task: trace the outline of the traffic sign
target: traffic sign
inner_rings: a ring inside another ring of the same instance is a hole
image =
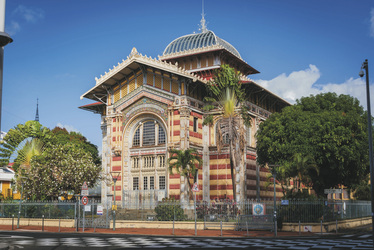
[[[84,182],[82,186],[82,190],[88,190],[88,186],[86,182]]]
[[[87,196],[83,196],[82,199],[82,203],[83,205],[87,205],[88,203],[88,197]]]
[[[87,190],[81,190],[81,195],[84,196],[88,196],[89,195],[89,191]]]
[[[192,191],[195,192],[199,192],[199,188],[197,183],[194,183],[193,188],[192,186]]]

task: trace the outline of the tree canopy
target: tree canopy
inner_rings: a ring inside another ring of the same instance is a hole
[[[265,121],[260,124],[260,128],[257,134],[257,151],[259,164],[276,164],[284,168],[292,168],[296,171],[285,171],[289,177],[304,176],[302,180],[309,180],[311,185],[318,195],[322,195],[325,188],[332,188],[337,187],[341,184],[348,187],[360,182],[363,176],[367,175],[369,170],[368,151],[367,122],[366,114],[356,98],[346,95],[338,96],[334,93],[325,93],[314,96],[304,97],[297,101],[295,105],[284,108],[281,113],[274,113]],[[300,174],[295,167],[295,153],[301,157],[312,158],[312,162],[316,167],[304,168]]]

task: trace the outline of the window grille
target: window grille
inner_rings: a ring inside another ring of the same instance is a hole
[[[133,139],[133,146],[140,146],[140,128],[139,126],[135,132]]]
[[[139,169],[139,158],[137,157],[133,157],[132,159],[133,165],[133,169]]]
[[[163,128],[159,125],[158,128],[159,126],[158,140],[158,144],[165,144],[165,133]]]
[[[196,117],[194,117],[193,128],[193,132],[197,132],[198,130],[198,118]]]
[[[150,176],[150,190],[154,190],[154,176]]]
[[[143,126],[143,146],[155,145],[155,123],[152,121],[148,121],[150,122],[145,122]]]
[[[148,190],[148,177],[146,176],[144,177],[143,178],[143,188],[144,190]]]
[[[161,190],[165,190],[166,188],[166,181],[165,176],[159,176],[159,189]]]
[[[139,190],[139,177],[133,177],[133,190]]]

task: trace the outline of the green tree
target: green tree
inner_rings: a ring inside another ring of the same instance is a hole
[[[312,186],[318,195],[322,195],[325,188],[337,187],[341,184],[349,187],[360,182],[362,176],[366,175],[369,170],[368,158],[367,125],[366,115],[362,107],[357,99],[347,95],[338,96],[334,93],[325,93],[320,95],[300,98],[295,105],[284,108],[282,112],[273,114],[261,124],[257,136],[257,146],[258,162],[263,165],[267,163],[283,165],[292,165],[295,153],[313,156],[313,163],[318,167],[314,169],[310,168],[302,174],[309,177]]]
[[[200,167],[202,166],[202,159],[198,154],[197,150],[193,148],[190,148],[185,150],[171,149],[169,150],[170,156],[168,160],[169,170],[170,174],[172,174],[175,168],[176,172],[187,179],[188,187],[188,193],[191,200],[192,194],[191,192],[193,183],[189,180],[192,176],[193,180],[196,178],[197,169],[196,164]]]
[[[208,113],[203,122],[204,125],[213,125],[213,119],[217,118],[217,134],[218,138],[217,143],[217,147],[219,154],[223,146],[228,146],[229,150],[231,176],[232,182],[234,200],[236,201],[236,194],[235,175],[240,172],[240,168],[244,164],[245,144],[245,129],[244,125],[250,125],[251,119],[249,115],[247,106],[245,105],[244,92],[240,83],[240,75],[236,70],[227,65],[222,65],[221,68],[215,71],[213,79],[206,85],[208,90],[209,96],[205,98],[206,104],[204,108]]]
[[[18,186],[20,186],[21,179],[24,184],[24,193],[25,197],[35,200],[56,199],[60,195],[67,197],[68,192],[75,194],[80,193],[81,187],[84,181],[88,183],[89,187],[93,187],[100,178],[101,169],[99,165],[95,165],[90,154],[80,147],[71,143],[61,145],[59,144],[46,148],[42,155],[34,156],[31,160],[29,168],[21,168],[17,177]]]
[[[101,164],[101,160],[98,153],[98,149],[97,146],[89,142],[86,137],[85,137],[81,134],[73,131],[69,132],[64,128],[56,127],[52,130],[53,136],[53,140],[52,140],[54,144],[56,143],[60,144],[71,143],[75,144],[82,148],[86,151],[90,153],[95,164]]]

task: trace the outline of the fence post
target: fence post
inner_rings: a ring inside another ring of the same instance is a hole
[[[301,235],[301,221],[299,219],[299,235]]]
[[[322,225],[323,221],[321,219],[321,236],[322,234]]]
[[[14,213],[12,216],[12,230],[15,230],[13,229],[14,225]]]
[[[222,227],[222,219],[220,222],[221,236],[223,236]]]
[[[249,237],[248,225],[248,221],[246,219],[246,225],[247,237]]]
[[[336,220],[336,235],[338,232],[338,220]]]
[[[60,230],[60,226],[61,218],[59,218],[59,228],[58,232],[62,231]]]
[[[42,230],[44,233],[44,215],[42,215]]]

